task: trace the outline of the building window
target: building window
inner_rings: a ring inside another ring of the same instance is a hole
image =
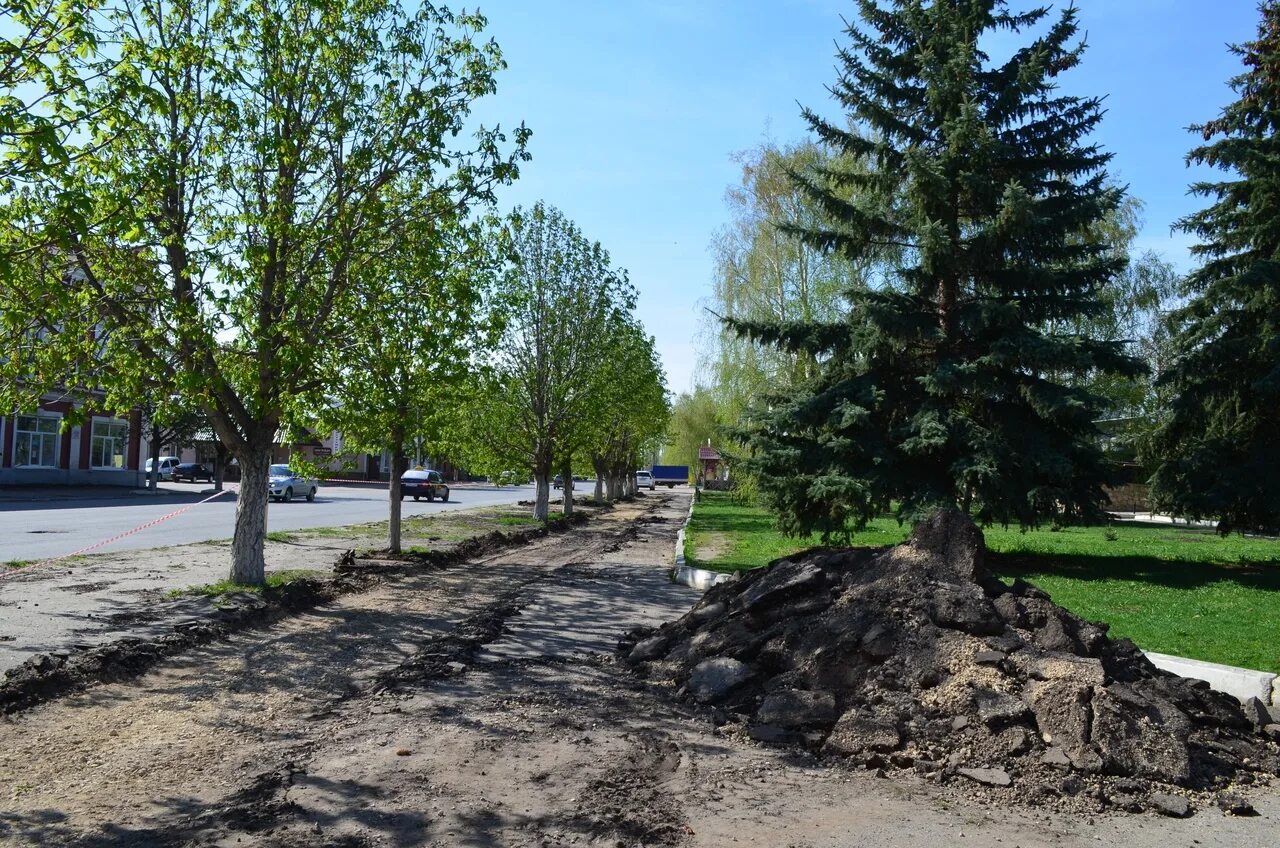
[[[128,422],[117,419],[94,419],[92,426],[92,435],[90,455],[91,467],[97,469],[124,469],[125,461],[128,438]]]
[[[37,414],[39,415],[16,415],[14,437],[14,467],[35,467],[56,468],[58,461],[58,447],[61,416]]]

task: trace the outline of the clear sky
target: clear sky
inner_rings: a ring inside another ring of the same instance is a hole
[[[700,302],[710,294],[712,235],[728,221],[723,193],[740,175],[731,155],[770,137],[783,142],[805,137],[799,102],[836,117],[825,86],[835,80],[834,43],[841,38],[841,15],[855,15],[853,0],[705,0],[624,3],[611,0],[482,0],[481,7],[510,67],[499,79],[499,93],[479,110],[484,122],[527,123],[534,133],[523,177],[503,194],[504,207],[542,199],[558,207],[609,250],[616,264],[627,267],[640,292],[640,318],[657,340],[672,392],[686,391],[697,381],[695,348]],[[1139,248],[1157,250],[1181,267],[1188,267],[1187,237],[1169,232],[1173,222],[1199,205],[1185,193],[1192,176],[1183,159],[1195,139],[1184,128],[1211,118],[1232,99],[1227,82],[1241,67],[1225,46],[1253,37],[1258,17],[1255,0],[1077,0],[1089,47],[1082,64],[1062,81],[1070,93],[1105,96],[1106,114],[1097,138],[1113,154],[1112,173],[1147,205]],[[1015,9],[1034,4],[1013,0]]]

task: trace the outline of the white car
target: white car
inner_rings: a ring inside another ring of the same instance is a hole
[[[638,470],[635,474],[637,488],[644,488],[646,487],[652,491],[656,488],[653,476],[648,470]]]
[[[270,466],[269,473],[269,495],[271,499],[282,502],[292,501],[295,496],[303,494],[308,502],[314,502],[317,490],[317,483],[314,479],[303,477],[293,472],[288,464],[275,464]]]
[[[158,466],[158,479],[162,481],[173,481],[173,470],[182,462],[180,458],[172,456],[159,457]],[[153,462],[150,458],[145,461],[145,473],[148,479],[149,479],[152,472]]]

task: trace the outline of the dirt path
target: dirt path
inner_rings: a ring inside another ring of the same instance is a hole
[[[0,844],[90,846],[539,846],[562,845],[800,846],[917,845],[944,837],[968,846],[1096,845],[1099,840],[1150,846],[1268,843],[1280,805],[1271,796],[1254,799],[1263,817],[1246,821],[1207,810],[1184,822],[1143,816],[1076,821],[958,802],[924,781],[890,782],[722,736],[708,720],[638,683],[609,654],[624,629],[678,616],[697,596],[665,578],[675,532],[688,507],[683,496],[659,495],[601,517],[586,528],[461,568],[404,579],[165,663],[135,683],[105,686],[0,722]]]
[[[36,654],[81,645],[102,645],[125,637],[156,638],[181,621],[199,621],[209,616],[210,600],[202,597],[169,597],[169,592],[224,580],[230,565],[229,541],[217,541],[169,547],[95,554],[28,570],[0,571],[0,673],[17,666]],[[338,557],[346,550],[385,547],[385,521],[331,528],[314,528],[270,535],[265,548],[267,574],[290,572],[330,573]],[[403,548],[445,549],[463,539],[517,526],[499,523],[505,519],[526,517],[528,511],[513,504],[457,509],[410,517],[403,522]]]

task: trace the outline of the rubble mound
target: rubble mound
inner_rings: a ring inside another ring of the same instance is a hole
[[[920,525],[906,543],[886,550],[815,550],[784,559],[711,589],[686,616],[655,631],[635,632],[619,646],[637,671],[712,709],[719,722],[738,727],[761,742],[798,745],[842,761],[876,770],[910,769],[933,780],[1065,808],[1144,810],[1180,816],[1226,792],[1280,772],[1276,745],[1259,732],[1270,720],[1260,703],[1247,712],[1237,701],[1198,682],[1157,670],[1129,640],[1108,638],[1106,625],[1088,622],[1054,604],[1042,590],[1019,579],[1007,586],[985,570],[983,533],[960,512],[943,510]]]

